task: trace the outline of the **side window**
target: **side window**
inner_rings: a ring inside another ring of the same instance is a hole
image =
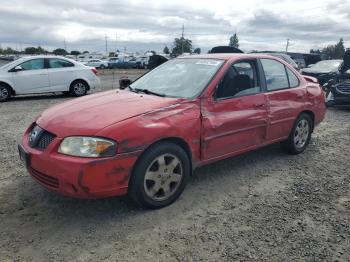
[[[58,68],[73,67],[74,65],[74,64],[68,61],[62,59],[50,58],[49,61],[49,67],[52,68]]]
[[[266,81],[267,90],[269,91],[281,89],[289,88],[289,85],[285,67],[283,64],[275,60],[269,59],[261,59],[261,62],[264,70]]]
[[[19,65],[24,69],[22,70],[38,70],[43,69],[45,68],[44,63],[44,59],[34,59],[25,62]]]
[[[226,98],[243,96],[256,94],[260,92],[260,86],[258,80],[256,66],[255,62],[251,61],[245,61],[243,62],[238,62],[234,64],[230,67],[221,81],[218,86],[216,93],[216,98]]]
[[[299,80],[293,72],[288,68],[285,69],[287,69],[287,73],[289,81],[289,85],[291,88],[299,86]]]

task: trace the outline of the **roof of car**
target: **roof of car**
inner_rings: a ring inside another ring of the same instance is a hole
[[[210,59],[217,59],[228,60],[236,58],[275,58],[273,59],[277,58],[270,55],[266,54],[253,53],[255,54],[236,53],[216,53],[214,54],[205,54],[197,55],[183,56],[179,56],[179,58],[184,58],[188,59],[191,58]]]

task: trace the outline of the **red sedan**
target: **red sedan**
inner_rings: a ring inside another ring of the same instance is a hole
[[[314,78],[301,75],[288,64],[272,56],[253,54],[210,54],[174,59],[162,65],[138,79],[123,90],[112,90],[65,102],[44,111],[26,131],[19,149],[20,155],[32,177],[43,186],[58,193],[77,198],[96,198],[123,195],[128,193],[141,205],[150,208],[159,208],[170,204],[180,196],[192,171],[197,167],[281,141],[284,149],[293,154],[302,153],[308,145],[315,126],[321,122],[325,115],[325,106],[324,95],[320,86]]]

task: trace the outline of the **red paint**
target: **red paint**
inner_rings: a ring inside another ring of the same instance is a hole
[[[323,120],[325,113],[324,97],[321,87],[311,79],[305,79],[291,67],[282,61],[268,56],[237,54],[218,54],[199,56],[224,59],[226,63],[199,97],[192,100],[172,98],[166,98],[143,94],[137,94],[126,90],[110,91],[75,99],[53,107],[43,112],[36,122],[42,128],[58,136],[44,151],[31,148],[28,144],[29,127],[23,136],[22,145],[31,154],[31,173],[36,172],[59,180],[59,188],[53,188],[39,179],[41,184],[49,189],[68,196],[83,198],[95,198],[127,194],[129,177],[138,158],[151,144],[164,139],[175,139],[182,140],[190,150],[193,168],[199,166],[255,149],[287,138],[294,122],[301,113],[306,111],[313,114],[315,126]],[[284,64],[297,74],[300,82],[300,87],[216,101],[213,94],[217,85],[230,65],[239,59],[255,58],[263,57],[277,60]],[[105,137],[119,142],[116,157],[99,159],[72,157],[56,153],[63,138],[74,135],[83,135]]]

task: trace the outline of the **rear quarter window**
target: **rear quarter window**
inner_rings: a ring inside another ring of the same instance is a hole
[[[291,88],[299,86],[300,82],[299,84],[299,80],[295,74],[287,67],[288,68],[286,68],[289,81],[289,84]]]

